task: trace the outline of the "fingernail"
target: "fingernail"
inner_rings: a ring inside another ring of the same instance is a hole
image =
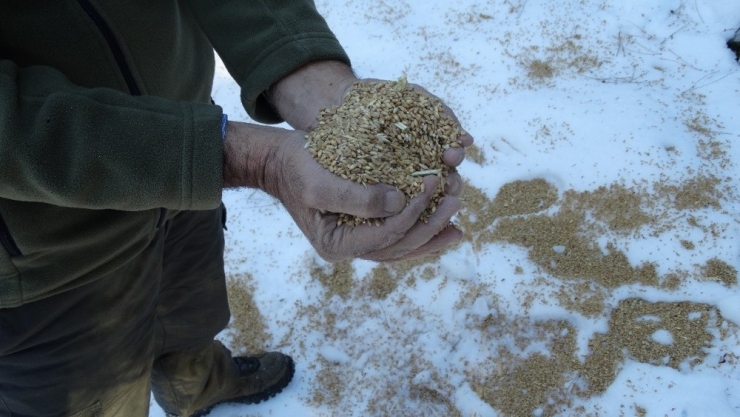
[[[387,191],[385,197],[384,210],[389,213],[398,213],[404,208],[406,203],[405,198],[403,194],[397,191]]]

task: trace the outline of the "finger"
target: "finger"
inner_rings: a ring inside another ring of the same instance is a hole
[[[435,213],[430,217],[426,223],[422,222],[418,222],[400,239],[396,242],[384,248],[365,255],[362,259],[379,260],[389,260],[401,258],[407,254],[413,252],[433,240],[433,238],[448,226],[451,218],[458,212],[461,206],[461,202],[457,197],[444,197],[437,206]]]
[[[457,148],[452,148],[448,149],[443,152],[442,160],[445,165],[452,167],[456,167],[460,165],[463,161],[465,157],[465,150],[462,146]]]
[[[413,88],[425,94],[438,100],[442,103],[443,107],[443,112],[452,118],[458,125],[462,125],[459,119],[451,108],[444,103],[441,99],[428,91],[424,88],[416,84],[410,84]],[[458,142],[464,147],[468,147],[472,145],[474,141],[473,137],[466,131],[466,133],[458,138]]]
[[[310,182],[303,192],[304,198],[308,205],[316,209],[336,213],[344,213],[365,218],[380,218],[394,215],[402,211],[406,205],[406,198],[402,192],[391,186],[383,184],[369,185],[364,185],[343,179],[336,175],[322,169],[322,175]]]
[[[429,255],[433,255],[443,250],[448,247],[458,243],[464,238],[464,233],[451,224],[446,227],[431,240],[415,250],[406,254],[400,258],[391,261],[401,261],[413,259]]]
[[[466,132],[466,133],[458,138],[458,142],[465,148],[470,146],[474,144],[474,139],[471,135]]]
[[[463,129],[464,134],[458,137],[458,143],[460,143],[463,148],[471,146],[474,142],[474,138],[465,130]],[[447,106],[443,104],[444,108],[444,112],[457,122],[458,125],[463,126],[459,120],[452,110],[452,109]]]
[[[366,224],[351,227],[346,224],[336,228],[332,233],[331,239],[334,245],[334,251],[343,252],[346,256],[359,257],[368,253],[380,250],[393,244],[402,239],[417,222],[421,214],[428,206],[439,184],[439,178],[432,176],[426,176],[424,180],[425,191],[411,200],[406,208],[397,215],[385,218],[383,224],[377,226]]]
[[[445,184],[444,191],[445,195],[457,197],[461,195],[464,188],[464,183],[460,175],[456,172],[452,172],[445,177]]]

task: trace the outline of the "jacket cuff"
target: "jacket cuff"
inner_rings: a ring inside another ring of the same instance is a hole
[[[191,126],[186,130],[182,157],[181,210],[205,210],[218,208],[221,203],[223,184],[223,139],[221,133],[223,117],[222,109],[218,106],[195,103],[184,103],[187,112],[191,113]]]

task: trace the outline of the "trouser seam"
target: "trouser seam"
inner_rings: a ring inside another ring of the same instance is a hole
[[[161,369],[160,370],[167,382],[167,386],[170,392],[170,398],[174,400],[175,405],[177,409],[178,415],[181,408],[179,400],[172,385],[171,379],[165,370],[164,367],[157,363],[157,367]],[[164,331],[162,333],[162,349],[166,344],[166,335]],[[164,325],[161,319],[158,315],[156,318],[160,325],[164,330]],[[158,358],[154,360],[157,361]]]
[[[13,417],[13,413],[12,412],[7,405],[7,404],[1,394],[0,396],[0,402],[5,409],[9,414],[9,417]]]

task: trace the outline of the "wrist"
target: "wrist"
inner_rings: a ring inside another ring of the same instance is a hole
[[[279,150],[285,130],[271,127],[229,121],[226,126],[226,135],[224,141],[224,165],[223,172],[224,188],[235,188],[239,187],[258,188],[274,195],[277,178],[273,171],[279,158]]]
[[[286,76],[271,86],[265,94],[267,98],[286,122],[296,129],[307,131],[315,127],[319,113],[322,109],[340,105],[353,84],[358,79],[347,64],[337,61],[317,61],[307,64]]]

